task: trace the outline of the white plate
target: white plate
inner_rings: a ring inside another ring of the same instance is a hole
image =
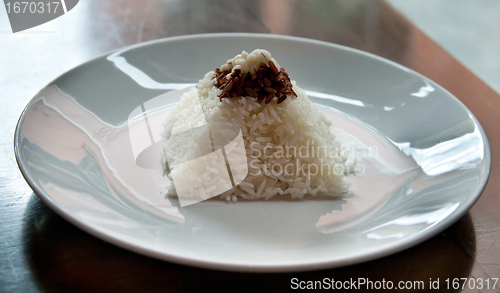
[[[160,259],[201,267],[227,270],[268,272],[305,270],[336,267],[366,261],[397,252],[423,241],[443,230],[463,216],[479,197],[488,179],[491,157],[486,137],[479,123],[460,101],[434,82],[402,66],[371,54],[334,44],[300,38],[257,34],[211,34],[185,36],[153,41],[126,48],[90,61],[62,75],[37,94],[22,113],[16,130],[15,151],[19,166],[28,183],[43,201],[71,223],[100,238],[133,251]],[[377,153],[359,159],[366,169],[363,175],[349,177],[353,184],[345,198],[296,200],[242,201],[232,204],[217,200],[210,200],[180,209],[174,198],[165,198],[165,187],[168,183],[159,170],[144,169],[136,165],[131,150],[127,120],[132,110],[166,91],[192,84],[239,52],[266,48],[333,122],[332,129],[347,147],[377,147]]]

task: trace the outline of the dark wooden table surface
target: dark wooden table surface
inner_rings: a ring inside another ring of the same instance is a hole
[[[20,33],[12,34],[8,25],[0,28],[0,291],[13,292],[48,291],[60,292],[115,291],[119,292],[158,291],[281,291],[289,289],[293,276],[302,280],[320,280],[326,277],[341,280],[361,277],[377,280],[405,281],[437,279],[469,277],[486,279],[500,277],[500,138],[500,97],[467,69],[385,2],[360,0],[341,1],[321,0],[286,1],[282,0],[250,1],[153,0],[149,1],[83,0],[69,13],[45,25]],[[332,42],[364,50],[395,61],[413,69],[436,81],[460,99],[475,115],[485,130],[491,146],[493,159],[490,180],[479,200],[466,216],[442,233],[419,245],[388,257],[348,267],[313,272],[282,274],[251,274],[224,272],[200,269],[152,259],[116,247],[79,230],[48,209],[31,190],[19,172],[13,152],[13,132],[21,111],[35,93],[50,81],[67,70],[89,59],[114,49],[143,41],[171,36],[207,32],[254,32],[293,35]],[[495,289],[480,292],[500,292],[500,284]]]

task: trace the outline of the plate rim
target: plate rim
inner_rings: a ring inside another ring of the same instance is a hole
[[[22,111],[17,121],[13,140],[16,162],[23,177],[39,199],[60,216],[75,226],[93,236],[124,249],[150,257],[180,264],[209,269],[238,272],[260,272],[268,273],[309,271],[341,267],[378,259],[407,249],[423,242],[443,231],[464,216],[480,198],[489,180],[492,164],[491,150],[487,136],[482,126],[472,112],[456,97],[446,89],[431,79],[407,67],[396,62],[368,52],[342,45],[324,41],[301,37],[260,33],[208,33],[204,34],[193,34],[161,38],[135,44],[111,50],[77,65],[65,71],[53,79],[40,89],[29,101]],[[294,264],[277,264],[245,265],[223,261],[215,261],[201,260],[195,257],[181,256],[166,252],[158,252],[110,235],[79,220],[63,209],[49,196],[39,189],[29,177],[20,154],[19,145],[20,128],[27,111],[39,93],[50,85],[56,80],[74,70],[89,63],[119,51],[125,52],[159,43],[182,40],[206,38],[213,38],[216,37],[227,37],[281,39],[320,45],[339,49],[368,57],[400,69],[429,81],[449,96],[453,101],[458,103],[470,116],[481,133],[484,144],[484,155],[485,171],[477,188],[478,192],[468,197],[466,202],[461,202],[460,207],[431,229],[413,235],[401,241],[393,242],[388,245],[381,246],[374,252],[369,252],[352,257],[335,260],[328,259],[324,261],[304,262],[294,262]]]

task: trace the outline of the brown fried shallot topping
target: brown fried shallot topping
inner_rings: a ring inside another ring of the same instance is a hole
[[[280,71],[271,60],[267,64],[261,63],[255,74],[246,73],[242,73],[240,69],[236,69],[232,71],[221,71],[218,67],[214,73],[215,86],[223,91],[219,96],[220,100],[224,98],[229,98],[245,96],[250,96],[256,98],[259,103],[263,101],[267,104],[271,102],[276,96],[278,104],[282,103],[288,96],[293,96],[298,97],[292,88],[292,84],[288,75],[282,66]]]

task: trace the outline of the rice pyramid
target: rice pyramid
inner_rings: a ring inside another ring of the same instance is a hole
[[[292,198],[302,198],[306,195],[316,196],[319,192],[335,196],[347,191],[348,185],[344,174],[351,172],[354,166],[346,164],[346,156],[329,128],[330,123],[308,98],[306,94],[266,50],[257,49],[250,53],[243,52],[213,71],[208,72],[195,88],[183,95],[168,117],[165,126],[166,143],[163,152],[164,164],[173,183],[168,192],[179,195],[180,200],[187,198],[186,205],[219,195],[226,200],[236,201],[238,197],[246,199],[268,199],[278,195],[288,195]]]

